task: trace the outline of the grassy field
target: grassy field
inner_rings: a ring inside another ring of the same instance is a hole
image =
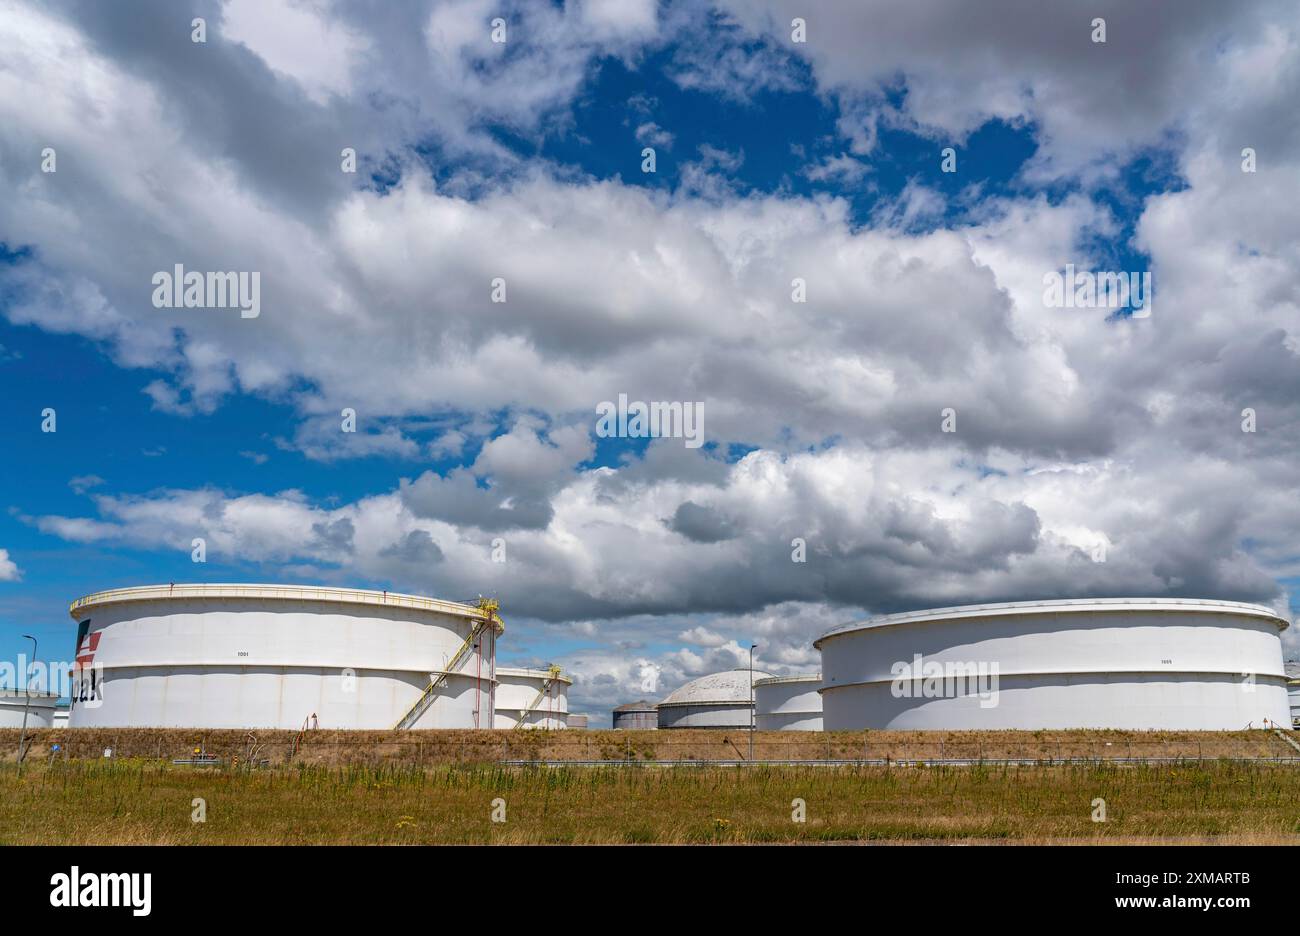
[[[986,841],[1083,843],[1157,840],[1300,843],[1300,771],[1291,766],[1221,762],[1169,766],[943,767],[679,767],[640,769],[377,765],[273,767],[259,770],[180,767],[156,760],[30,761],[20,773],[13,763],[0,764],[0,842],[7,844],[79,843],[280,844],[311,843],[693,843]],[[1097,797],[1106,802],[1106,822],[1092,821]],[[793,821],[795,799],[806,802],[806,822]],[[206,821],[196,822],[197,799],[203,800]]]
[[[354,731],[318,730],[301,734],[284,730],[86,729],[42,729],[28,733],[31,760],[47,760],[54,744],[60,745],[62,758],[100,758],[106,748],[120,757],[168,760],[187,756],[197,744],[220,758],[265,759],[273,766],[296,764],[340,766],[479,764],[508,760],[615,761],[658,762],[680,760],[749,760],[749,737],[746,731],[697,730],[661,731]],[[1297,752],[1271,731],[1208,732],[1072,731],[985,731],[756,732],[753,758],[760,760],[809,760],[1030,759],[1048,761],[1075,758],[1297,758]],[[16,757],[19,729],[0,729],[0,761]]]

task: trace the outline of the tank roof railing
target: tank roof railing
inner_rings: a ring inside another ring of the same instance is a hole
[[[322,586],[295,585],[201,583],[140,586],[105,590],[79,598],[70,605],[69,612],[75,619],[82,610],[90,607],[141,601],[156,601],[172,599],[220,599],[224,598],[314,601],[410,608],[475,619],[494,616],[495,610],[440,599],[394,592]],[[498,617],[497,622],[498,633],[504,629]]]

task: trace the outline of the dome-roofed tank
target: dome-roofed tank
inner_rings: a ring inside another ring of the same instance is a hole
[[[707,675],[690,681],[668,695],[658,706],[658,724],[660,729],[679,728],[751,728],[754,708],[752,682],[771,677],[770,673],[745,667]]]

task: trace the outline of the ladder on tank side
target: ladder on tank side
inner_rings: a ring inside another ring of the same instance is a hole
[[[475,605],[484,613],[484,617],[475,621],[467,637],[441,673],[431,675],[430,683],[412,706],[394,726],[394,730],[406,730],[414,725],[432,703],[438,692],[469,654],[476,642],[487,628],[496,626],[498,622],[497,613],[500,604],[494,599],[481,599]]]
[[[513,728],[518,729],[523,726],[527,717],[540,703],[546,696],[552,686],[561,674],[562,670],[559,666],[551,665],[548,670],[548,676],[543,682],[541,689],[538,694],[527,707],[521,712],[519,720]]]

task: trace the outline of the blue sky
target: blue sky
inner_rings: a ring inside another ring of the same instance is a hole
[[[12,197],[0,216],[0,391],[4,393],[0,545],[15,569],[0,585],[0,658],[15,659],[33,633],[46,660],[71,656],[70,600],[103,587],[171,581],[308,581],[466,597],[500,593],[512,628],[499,651],[510,662],[560,661],[580,677],[574,696],[593,707],[621,699],[647,661],[675,680],[723,666],[756,639],[775,671],[816,667],[809,641],[823,628],[863,614],[971,601],[1085,595],[1186,594],[1286,605],[1298,575],[1293,465],[1297,406],[1288,369],[1296,364],[1294,221],[1278,214],[1288,199],[1286,86],[1265,78],[1293,54],[1294,15],[1268,3],[1219,22],[1195,4],[1182,22],[1114,7],[1115,39],[1100,49],[1060,11],[1023,35],[947,21],[928,3],[873,31],[851,10],[821,13],[804,45],[790,42],[784,4],[506,4],[513,36],[502,51],[485,40],[476,3],[434,4],[372,15],[319,3],[292,24],[321,31],[312,55],[292,54],[245,3],[194,3],[215,26],[205,49],[167,24],[185,12],[142,4],[150,26],[136,36],[75,8],[22,7],[0,45],[18,56],[40,35],[86,57],[84,74],[33,74],[53,104],[44,115],[11,86],[0,136],[0,181]],[[1070,263],[1083,269],[1155,271],[1156,324],[1042,308],[1041,277]],[[149,272],[182,262],[195,269],[258,268],[268,304],[259,320],[149,306]],[[615,395],[705,403],[707,445],[596,437],[594,405]],[[517,551],[502,570],[483,564],[487,542],[500,535]],[[816,568],[789,568],[791,537],[811,539]],[[332,173],[340,140],[356,144],[362,172]],[[513,292],[504,308],[487,305],[487,281],[500,270]],[[1241,146],[1266,148],[1265,169],[1243,182]],[[1263,431],[1245,439],[1236,424],[1245,405],[1260,411]],[[361,413],[355,437],[336,431],[344,405]],[[189,537],[208,534],[208,562],[190,562]],[[811,301],[788,302],[791,276],[807,278]],[[39,172],[41,146],[59,149],[58,173]],[[937,431],[945,405],[960,413],[956,435]],[[94,83],[108,105],[92,116],[83,91]],[[655,146],[657,172],[640,171],[644,145]],[[1107,563],[1087,561],[1093,541],[1108,543]],[[57,410],[58,432],[40,432],[45,407]],[[949,145],[958,171],[940,171]]]

